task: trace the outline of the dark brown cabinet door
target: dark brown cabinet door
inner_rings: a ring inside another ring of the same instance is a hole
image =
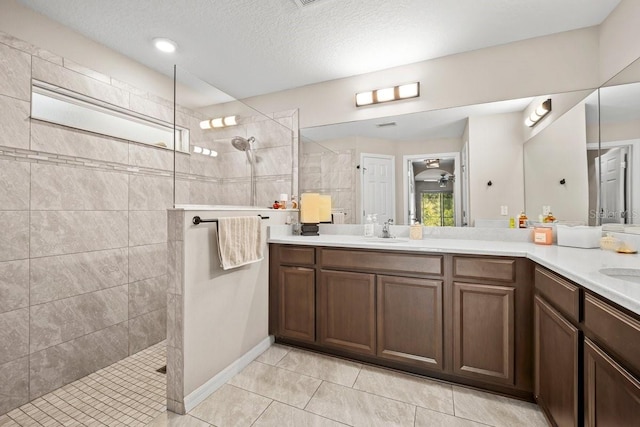
[[[278,336],[310,342],[315,342],[315,269],[283,266],[279,268],[278,293],[279,314],[278,331]]]
[[[375,274],[328,271],[322,270],[319,287],[319,324],[320,344],[364,354],[375,354],[376,323],[375,318]]]
[[[540,297],[536,295],[534,307],[535,395],[537,401],[547,412],[559,427],[570,426],[577,426],[579,417],[578,410],[579,397],[578,372],[579,331]]]
[[[636,426],[640,425],[640,382],[613,360],[608,355],[589,339],[585,338],[584,354],[585,366],[585,426],[618,427]]]
[[[515,385],[514,368],[515,338],[514,317],[515,287],[453,282],[453,339],[454,373],[466,377],[495,383]]]
[[[383,358],[404,362],[417,366],[441,371],[443,367],[443,354],[442,281],[386,276],[377,276],[377,355]]]

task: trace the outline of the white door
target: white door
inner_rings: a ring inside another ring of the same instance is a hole
[[[415,180],[415,175],[413,167],[411,160],[406,160],[407,164],[408,178],[408,183],[407,187],[408,195],[408,213],[405,224],[412,225],[416,219]]]
[[[461,182],[462,192],[461,221],[460,225],[465,226],[469,226],[469,211],[470,207],[469,196],[469,182],[468,159],[469,153],[468,140],[463,146],[461,153],[461,165],[460,169],[462,177]]]
[[[626,182],[626,160],[627,148],[616,148],[608,151],[596,159],[596,167],[600,172],[601,184],[599,188],[600,193],[597,198],[601,204],[598,210],[600,212],[602,224],[611,223],[625,223],[626,213],[626,196],[625,192]]]
[[[361,158],[362,186],[362,202],[363,212],[362,223],[365,223],[367,214],[377,214],[377,221],[381,224],[389,219],[395,219],[395,191],[394,166],[395,160],[394,156],[362,153]]]

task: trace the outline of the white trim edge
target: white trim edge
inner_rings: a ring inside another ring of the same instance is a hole
[[[272,336],[268,336],[254,347],[229,365],[201,386],[184,398],[185,411],[188,413],[195,407],[247,366],[256,358],[271,346],[276,339]]]

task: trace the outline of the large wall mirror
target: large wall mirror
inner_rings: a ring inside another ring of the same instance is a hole
[[[600,188],[598,212],[602,223],[620,231],[640,233],[640,64],[640,58],[600,88],[600,157],[594,161],[600,173]],[[617,223],[616,227],[610,226]]]
[[[392,217],[398,225],[417,221],[425,225],[486,226],[508,226],[509,218],[517,216],[523,210],[536,219],[548,205],[558,219],[587,223],[590,203],[596,210],[597,179],[589,186],[588,138],[595,135],[596,153],[598,132],[588,128],[587,122],[597,115],[597,92],[590,90],[525,98],[300,129],[300,192],[311,191],[331,194],[334,207],[345,212],[346,222],[361,223],[368,213],[377,213],[379,221]],[[524,120],[540,100],[552,99],[553,111],[533,128],[526,127]],[[546,179],[557,180],[558,192],[543,192],[549,188]],[[572,136],[570,143],[556,144],[564,135]],[[571,169],[567,164],[580,163]],[[588,201],[592,192],[594,202]]]

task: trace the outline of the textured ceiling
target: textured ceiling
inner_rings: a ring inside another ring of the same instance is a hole
[[[292,0],[19,0],[25,5],[105,45],[169,76],[174,63],[237,98],[263,94],[500,44],[600,24],[621,0],[319,0],[302,9]],[[151,42],[156,36],[174,39],[180,47],[177,53],[167,56],[153,50]]]

